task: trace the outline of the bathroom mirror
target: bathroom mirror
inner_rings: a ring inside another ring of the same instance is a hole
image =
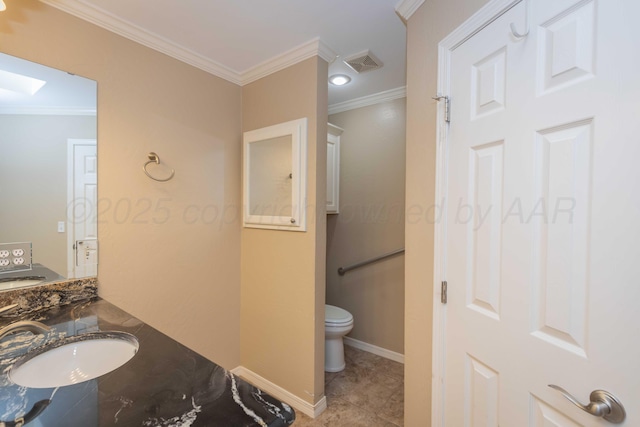
[[[38,282],[97,275],[97,232],[96,228],[97,182],[96,166],[97,112],[97,83],[91,80],[15,57],[0,53],[0,202],[0,243],[31,242],[33,269],[28,271],[0,270],[0,290],[32,285]],[[25,280],[23,286],[20,279],[26,276],[44,279]]]
[[[306,231],[306,193],[307,119],[305,118],[250,131],[244,133],[244,166],[243,170],[244,184],[244,206],[243,225],[247,227],[301,231]]]

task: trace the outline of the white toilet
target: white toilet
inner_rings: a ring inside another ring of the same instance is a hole
[[[353,329],[353,316],[347,311],[341,308],[327,304],[325,307],[325,372],[338,372],[343,370],[345,365],[343,337]]]

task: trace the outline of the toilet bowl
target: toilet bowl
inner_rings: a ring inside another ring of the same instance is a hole
[[[353,316],[347,311],[338,307],[330,305],[325,305],[325,372],[338,372],[343,370],[345,366],[343,337],[353,329]]]

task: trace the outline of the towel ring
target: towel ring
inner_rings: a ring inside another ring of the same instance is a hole
[[[175,173],[174,169],[171,170],[171,173],[169,177],[164,179],[160,179],[153,176],[147,171],[147,166],[151,163],[155,163],[158,165],[160,164],[160,160],[159,156],[155,153],[151,151],[148,155],[149,161],[146,162],[143,166],[143,170],[146,175],[150,178],[156,181],[161,182],[165,182],[170,180],[174,177]]]

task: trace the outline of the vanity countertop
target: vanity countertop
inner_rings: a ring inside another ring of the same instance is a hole
[[[89,301],[79,302],[21,316],[21,320],[37,320],[53,328],[47,336],[34,336],[29,333],[19,333],[7,336],[0,343],[0,426],[15,426],[14,420],[34,412],[34,404],[50,399],[51,403],[27,425],[35,427],[154,426],[178,427],[199,426],[215,427],[266,426],[274,427],[292,424],[295,417],[293,409],[139,320],[101,298],[95,298]],[[123,331],[135,335],[139,342],[139,351],[129,362],[112,372],[90,381],[55,389],[34,389],[17,386],[9,380],[7,372],[16,359],[32,348],[60,338],[94,331]],[[0,326],[5,326],[12,320],[2,319]]]

